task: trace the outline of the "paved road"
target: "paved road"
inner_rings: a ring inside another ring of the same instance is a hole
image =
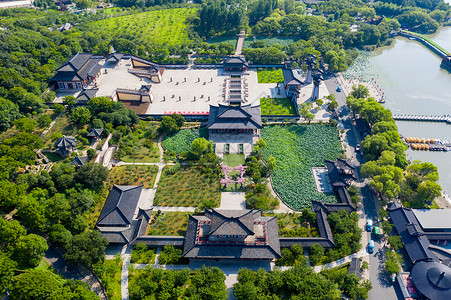
[[[60,275],[65,279],[69,279],[80,280],[87,283],[94,292],[98,295],[100,299],[107,299],[103,289],[99,280],[95,277],[91,271],[85,268],[79,268],[75,266],[68,265],[61,254],[53,248],[53,246],[49,245],[49,249],[45,253],[44,260]]]
[[[242,30],[238,36],[238,39],[236,47],[235,55],[241,55],[241,53],[245,37],[245,32],[243,31]]]
[[[376,239],[368,232],[366,232],[366,238],[362,239],[364,241],[375,240],[375,249],[374,253],[369,255],[370,272],[369,277],[373,287],[369,294],[369,300],[378,300],[382,299],[387,300],[398,299],[402,299],[402,295],[398,285],[394,286],[389,282],[389,278],[384,269],[384,251],[381,246],[381,241]],[[342,116],[346,115],[342,123],[346,131],[347,128],[345,140],[350,146],[350,153],[347,153],[347,157],[352,157],[351,161],[356,166],[357,178],[361,178],[360,173],[360,165],[364,163],[363,157],[354,151],[356,144],[361,142],[361,138],[357,132],[351,119],[346,116],[348,109],[344,107],[346,103],[346,95],[342,92],[335,92],[334,94],[339,105],[339,108],[344,109]],[[375,223],[378,219],[378,210],[376,206],[377,201],[376,197],[368,186],[368,180],[360,181],[361,189],[364,218],[368,219],[372,219]],[[329,91],[336,91],[339,84],[337,78],[325,75],[325,83]]]

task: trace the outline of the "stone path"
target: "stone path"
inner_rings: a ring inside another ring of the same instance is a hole
[[[65,111],[62,112],[50,123],[49,127],[42,132],[40,136],[42,139],[44,135],[50,131],[50,130],[54,125],[59,118],[63,115]]]
[[[64,278],[67,279],[81,280],[89,285],[91,290],[95,292],[100,299],[108,299],[105,293],[102,285],[96,276],[92,272],[92,271],[86,268],[81,268],[73,266],[67,264],[63,257],[53,246],[49,245],[49,249],[45,253],[43,259],[51,266],[53,270]]]
[[[238,39],[236,47],[235,55],[241,55],[242,48],[244,43],[245,36],[245,32],[243,29],[238,36]]]
[[[237,210],[246,209],[245,200],[245,192],[222,192],[221,195],[221,201],[219,209],[230,210]]]
[[[158,211],[159,210],[165,212],[195,212],[196,208],[194,207],[168,207],[158,206],[154,206],[153,209],[154,211]]]

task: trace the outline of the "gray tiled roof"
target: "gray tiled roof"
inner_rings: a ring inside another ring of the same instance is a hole
[[[396,203],[389,203],[388,210],[390,217],[394,224],[396,229],[401,237],[409,257],[412,263],[423,260],[438,260],[435,254],[430,251],[428,247],[430,243],[426,236],[424,236],[416,219],[411,209],[407,209]]]
[[[98,91],[98,89],[87,89],[80,92],[81,93],[77,96],[77,100],[82,101],[88,101],[93,98],[94,98],[96,94]]]
[[[103,128],[96,128],[92,130],[88,135],[88,137],[100,137],[102,134],[104,130]]]
[[[56,70],[57,74],[49,81],[81,81],[85,80],[89,76],[94,77],[100,71],[102,67],[99,63],[102,59],[102,58],[98,56],[94,56],[89,53],[78,53],[74,55],[59,68]]]
[[[223,63],[224,67],[239,67],[246,66],[248,65],[244,57],[245,56],[232,56],[234,57],[229,57],[225,59],[224,59]]]
[[[131,241],[133,232],[134,232],[134,227],[130,227],[126,228],[122,227],[108,227],[106,228],[98,228],[103,236],[104,237],[111,243],[126,244]]]
[[[262,127],[261,115],[260,106],[256,106],[252,107],[251,105],[241,106],[230,106],[219,104],[219,106],[210,105],[210,109],[209,116],[207,123],[207,129],[261,129]]]
[[[89,158],[86,156],[81,157],[77,156],[76,156],[74,160],[69,164],[72,165],[77,166],[81,166],[83,165],[89,161]]]
[[[109,62],[117,62],[121,60],[124,55],[125,54],[117,53],[113,53],[109,55],[106,61]]]
[[[254,234],[253,227],[253,222],[255,218],[253,210],[217,210],[214,209],[210,210],[205,210],[205,217],[211,220],[211,226],[210,235],[247,235]]]
[[[252,221],[266,221],[268,242],[265,244],[248,244],[224,241],[219,243],[196,243],[197,227],[199,221],[203,221],[210,220],[208,216],[216,216],[217,210],[206,211],[206,216],[189,216],[188,224],[185,239],[184,247],[182,256],[186,258],[198,258],[213,259],[218,258],[227,259],[272,259],[281,257],[277,221],[277,217],[261,217],[260,211],[221,211],[220,216],[227,216],[236,218],[252,216]],[[214,227],[213,220],[211,226]]]
[[[68,150],[76,147],[76,146],[78,142],[75,138],[76,137],[68,136],[63,136],[63,137],[58,139],[55,143],[55,148],[59,149],[63,149]]]
[[[141,193],[143,186],[124,186],[114,185],[107,198],[97,223],[97,226],[124,226],[131,225],[132,221]]]
[[[347,160],[339,159],[335,160],[337,161],[326,160],[325,163],[327,168],[330,181],[332,186],[336,187],[341,186],[349,186],[351,183],[351,181],[356,179],[353,173],[354,172],[354,168]],[[342,173],[339,170],[347,171],[352,172],[352,174]]]

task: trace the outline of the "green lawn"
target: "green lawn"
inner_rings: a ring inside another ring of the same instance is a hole
[[[267,69],[259,68],[257,72],[258,79],[258,83],[282,83],[284,82],[284,78],[282,69]]]
[[[188,34],[188,29],[189,25],[186,20],[196,15],[197,8],[175,8],[173,9],[164,9],[117,17],[109,18],[89,23],[86,29],[96,34],[109,34],[115,37],[122,37],[134,40],[139,43],[152,44],[171,46],[177,46],[182,45],[190,41]]]
[[[260,101],[261,108],[261,112],[262,116],[269,115],[296,115],[296,110],[294,105],[291,99],[287,98],[261,98]]]
[[[312,167],[320,167],[325,165],[325,159],[332,160],[337,158],[342,151],[337,128],[324,124],[311,124],[309,125],[265,126],[261,132],[261,137],[266,141],[267,145],[263,151],[265,160],[272,156],[276,158],[276,166],[271,175],[274,189],[284,201],[286,203],[293,208],[299,210],[307,207],[311,207],[311,200],[320,201],[337,202],[335,195],[321,193],[317,191],[312,173]]]
[[[202,137],[208,139],[208,132],[205,127],[197,129],[183,129],[174,134],[165,137],[162,143],[163,149],[174,152],[178,154],[184,151],[188,151],[191,149],[191,145],[194,140]]]
[[[223,165],[226,165],[231,167],[235,167],[239,165],[239,164],[244,165],[245,161],[245,155],[243,154],[224,154],[223,161]],[[241,188],[241,184],[231,184],[225,188],[222,188],[222,192],[223,191],[231,192],[244,191],[244,188],[245,187]],[[236,171],[233,171],[229,174],[234,177],[236,177],[240,174]],[[223,176],[223,174],[220,175]]]
[[[219,177],[215,179],[209,179],[206,175],[202,174],[199,168],[192,167],[180,168],[174,172],[169,171],[171,167],[164,169],[162,176],[159,182],[154,201],[154,205],[165,206],[199,207],[203,202],[211,202],[211,207],[217,207],[220,202],[220,194]]]
[[[256,37],[256,41],[264,41],[266,46],[270,46],[276,44],[278,44],[282,46],[286,46],[295,42],[295,40],[291,38],[271,37],[273,38],[265,37]],[[255,42],[254,41],[253,37],[249,37],[245,39],[243,46],[243,48],[249,48],[251,43]]]
[[[216,44],[218,45],[223,42],[231,45],[236,46],[236,45],[238,38],[239,37],[230,37],[216,36],[218,37],[213,37],[208,40],[208,43],[212,44]]]
[[[153,187],[158,170],[158,166],[132,165],[127,165],[125,166],[121,166],[115,167],[110,171],[110,175],[109,179],[113,184],[122,185],[139,185],[143,184],[145,189],[149,189],[153,188]]]
[[[224,154],[223,159],[223,165],[226,165],[231,167],[235,167],[241,164],[242,165],[244,165],[245,161],[245,155],[243,154]]]
[[[148,226],[147,230],[146,235],[151,235],[174,236],[184,236],[186,232],[186,229],[188,221],[188,213],[180,212],[169,212],[159,213],[154,211],[152,214],[152,218]]]
[[[62,160],[65,159],[58,154],[59,153],[53,152],[42,152],[42,154],[43,154],[52,162],[57,162]]]

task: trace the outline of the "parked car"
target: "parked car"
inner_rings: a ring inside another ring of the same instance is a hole
[[[357,144],[355,148],[355,149],[356,152],[360,152],[361,151],[361,147],[360,144]]]
[[[372,230],[373,223],[371,219],[368,219],[365,227],[367,231],[371,232]]]
[[[370,240],[368,244],[368,253],[370,253],[370,254],[374,252],[374,241],[372,240]]]

